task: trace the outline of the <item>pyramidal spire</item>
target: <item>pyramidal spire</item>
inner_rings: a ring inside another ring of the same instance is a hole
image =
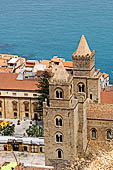
[[[75,55],[78,56],[86,56],[88,53],[90,56],[91,52],[91,51],[86,40],[84,35],[82,35],[80,42],[77,49],[73,54],[74,57]]]

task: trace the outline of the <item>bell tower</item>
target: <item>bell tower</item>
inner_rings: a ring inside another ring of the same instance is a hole
[[[80,42],[77,49],[76,50],[72,55],[73,67],[73,81],[74,91],[77,95],[78,97],[83,94],[84,94],[86,99],[89,98],[93,101],[98,102],[99,104],[100,100],[100,71],[99,69],[95,69],[95,54],[94,49],[92,52],[90,49],[84,35],[82,35]]]
[[[79,76],[87,76],[91,77],[94,73],[95,69],[95,56],[94,58],[95,53],[93,49],[93,51],[91,51],[88,45],[84,35],[82,35],[80,42],[76,51],[73,53],[72,58],[74,70],[74,75]]]
[[[54,75],[51,79],[49,83],[49,92],[50,96],[49,100],[49,104],[48,106],[46,101],[44,104],[43,109],[44,124],[45,142],[45,155],[46,165],[51,165],[55,166],[58,165],[58,167],[62,165],[68,164],[72,161],[74,160],[77,155],[78,139],[78,129],[79,125],[78,118],[78,101],[75,94],[73,92],[73,81],[72,77],[70,77],[68,73],[65,69],[62,63],[60,63],[54,73]]]

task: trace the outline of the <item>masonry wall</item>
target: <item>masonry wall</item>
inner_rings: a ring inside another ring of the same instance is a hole
[[[100,102],[100,79],[98,78],[94,78],[80,77],[75,77],[74,75],[73,80],[73,89],[76,95],[79,96],[84,93],[86,94],[86,98],[90,98],[90,94],[92,94],[92,100],[95,101]],[[79,92],[79,91],[78,87],[79,83],[83,83],[85,86],[85,92]]]
[[[88,119],[87,123],[88,121],[88,140],[103,141],[105,142],[108,141],[107,136],[107,130],[112,130],[113,126],[113,121],[101,120],[94,120]],[[96,139],[92,138],[92,135],[91,130],[95,128],[96,129],[97,135]]]
[[[98,102],[96,103],[100,103],[100,90],[101,92],[100,85],[100,79],[98,78],[90,78],[92,79],[88,79],[87,82],[87,88],[88,86],[87,91],[87,98],[90,98],[90,94],[92,94],[92,100]]]
[[[86,102],[79,102],[78,107],[79,122],[78,135],[78,152],[79,156],[82,156],[84,153],[86,149],[87,145],[87,124],[86,109]]]
[[[77,142],[78,124],[78,106],[75,106],[77,107],[73,110],[64,108],[44,108],[44,121],[45,145],[45,161],[46,165],[52,165],[52,162],[57,159],[57,161],[67,161],[71,160],[72,161],[77,155]],[[57,116],[61,116],[63,121],[63,123],[62,127],[56,127],[55,122],[55,117]],[[58,132],[62,133],[63,137],[63,142],[61,143],[57,143],[55,138],[55,134]],[[58,159],[57,153],[57,149],[61,149],[63,152],[63,157],[62,159]]]
[[[23,97],[25,92],[22,92],[20,93],[14,91],[12,92],[10,91],[9,93],[11,93],[15,94],[18,93],[16,94],[18,95],[13,95],[9,94],[9,95],[6,95],[6,92],[3,92],[2,93],[1,97],[0,95],[0,100],[1,106],[0,106],[1,118],[13,119],[15,118],[14,116],[14,112],[18,113],[17,114],[17,119],[21,119],[21,120],[25,118],[27,119],[31,119],[34,118],[34,102],[37,102],[37,97],[33,96],[34,93],[32,93],[26,92],[29,95],[24,97]],[[17,102],[17,110],[13,110],[13,103],[14,101]],[[28,111],[25,111],[25,107],[24,102],[28,102]],[[28,113],[28,117],[25,116],[25,113]],[[11,95],[12,96],[8,96],[10,95]],[[8,93],[8,90],[7,92]]]
[[[111,130],[111,134],[113,130],[113,104],[109,104],[93,103],[87,103],[87,111],[88,127],[87,125],[88,133],[88,140],[92,140],[105,141],[107,140],[107,130]],[[93,139],[92,136],[92,129],[96,129],[97,135],[96,139]]]

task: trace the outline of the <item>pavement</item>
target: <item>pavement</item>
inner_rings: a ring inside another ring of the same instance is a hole
[[[0,151],[0,164],[2,164],[4,162],[14,162],[16,161],[15,158],[14,154],[16,155],[17,161],[23,163],[28,164],[34,165],[32,164],[39,165],[45,165],[45,155],[42,153],[36,153],[20,152],[16,152],[15,151],[13,155],[13,152],[9,151]]]

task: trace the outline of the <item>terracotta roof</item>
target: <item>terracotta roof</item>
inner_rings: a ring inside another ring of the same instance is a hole
[[[8,60],[12,58],[18,58],[18,56],[16,55],[4,54],[0,54],[0,58],[1,57],[4,59]]]
[[[60,62],[62,60],[56,56],[54,56],[51,60],[51,61],[56,62]]]
[[[19,74],[13,73],[0,73],[0,82],[3,82],[1,83],[0,84],[0,89],[9,90],[24,90],[28,91],[35,90],[39,89],[37,87],[37,81],[35,80],[26,79],[22,80],[16,80],[16,79],[18,75]]]
[[[104,104],[113,104],[113,87],[112,85],[111,90],[107,91],[108,90],[101,89],[101,103]]]
[[[0,68],[0,72],[8,73],[12,73],[12,70],[14,69],[10,68]]]
[[[73,56],[77,56],[75,55],[79,56],[83,56],[90,55],[91,54],[91,50],[90,50],[84,35],[82,35],[80,42],[77,49],[73,54]]]
[[[89,104],[88,102],[87,107],[87,118],[90,119],[94,119],[109,120],[113,120],[113,104],[99,104],[91,103]]]
[[[41,59],[40,64],[43,64],[47,66],[48,68],[50,64],[50,60],[42,60]]]
[[[71,61],[67,61],[63,62],[64,67],[73,68],[73,62]]]
[[[56,62],[66,61],[65,60],[64,58],[59,58],[56,56],[54,56],[51,60],[51,61]]]
[[[0,66],[8,66],[7,61],[6,63],[4,59],[0,59]]]
[[[103,74],[104,78],[105,78],[109,77],[109,75],[105,73],[101,73],[102,76]]]

